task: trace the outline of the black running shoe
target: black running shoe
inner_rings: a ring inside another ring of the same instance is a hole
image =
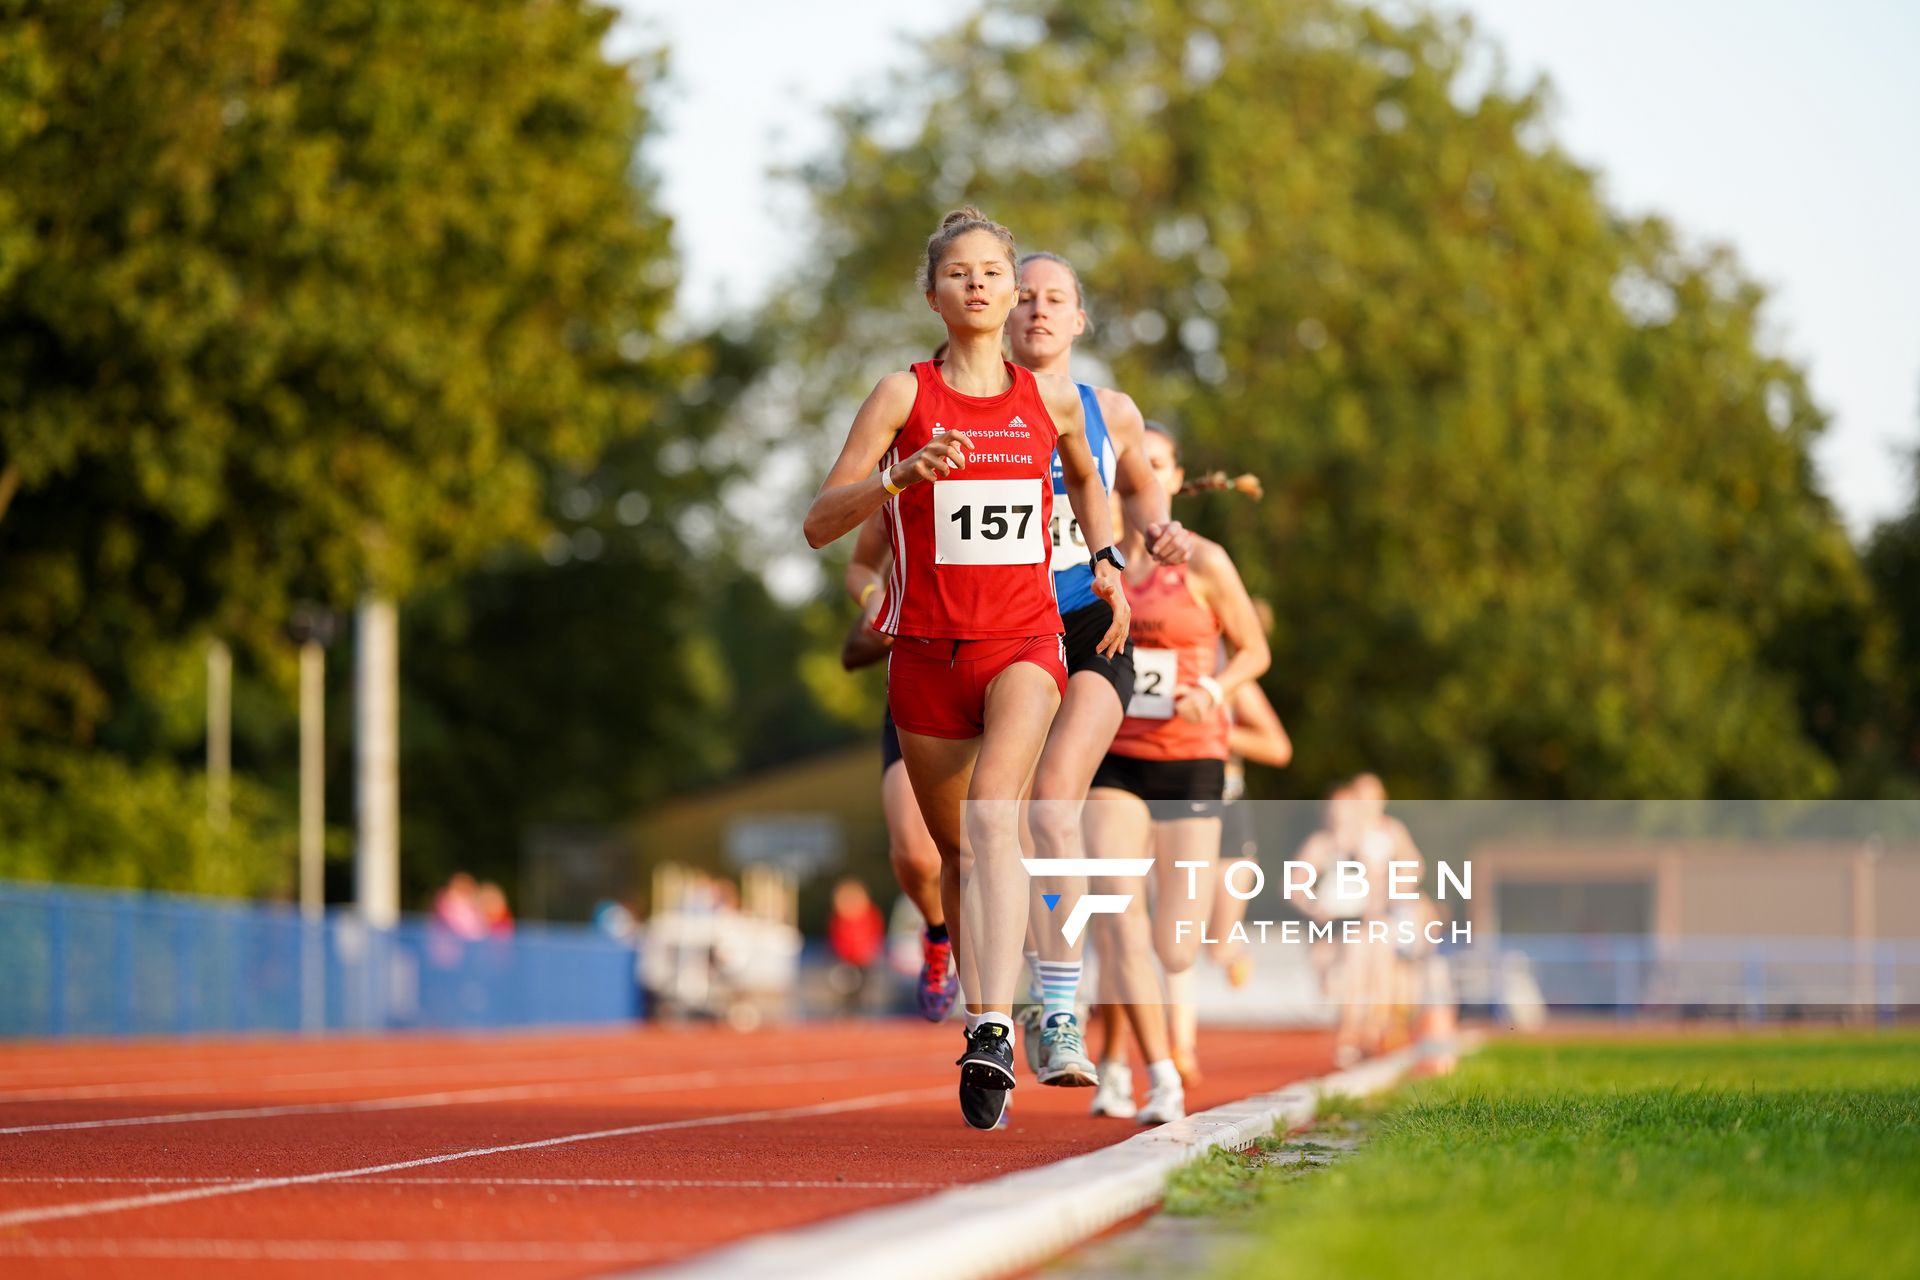
[[[991,1130],[997,1126],[1006,1108],[1008,1091],[1014,1087],[1013,1050],[1007,1027],[994,1021],[980,1024],[967,1038],[967,1050],[957,1062],[961,1069],[958,1095],[963,1116],[968,1124],[976,1129]]]

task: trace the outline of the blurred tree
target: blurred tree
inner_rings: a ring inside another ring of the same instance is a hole
[[[1234,548],[1250,587],[1279,613],[1270,687],[1299,748],[1287,788],[1317,793],[1335,776],[1375,767],[1400,789],[1450,796],[1821,795],[1840,787],[1863,717],[1887,679],[1888,633],[1853,548],[1813,478],[1808,449],[1824,424],[1798,368],[1770,351],[1762,333],[1763,294],[1725,250],[1693,250],[1663,221],[1617,216],[1547,132],[1545,89],[1510,90],[1497,52],[1452,17],[1396,17],[1338,0],[1121,0],[1097,6],[1002,0],[941,40],[882,99],[845,108],[831,155],[800,173],[817,211],[821,247],[768,316],[795,335],[788,358],[833,431],[814,448],[821,467],[857,394],[938,336],[910,282],[919,247],[944,210],[970,200],[1012,227],[1024,248],[1066,253],[1091,290],[1095,329],[1087,344],[1151,415],[1185,424],[1190,463],[1263,473],[1264,505],[1219,496],[1182,512]]]
[[[286,895],[291,888],[293,834],[282,805],[250,779],[235,779],[227,822],[217,825],[209,820],[205,790],[199,779],[162,760],[132,762],[112,753],[25,747],[14,751],[0,775],[0,877],[228,895]]]
[[[513,883],[526,829],[544,823],[624,824],[638,810],[721,777],[770,764],[844,738],[846,733],[794,677],[794,657],[809,648],[808,613],[795,613],[770,597],[726,512],[723,492],[747,473],[722,430],[765,362],[762,337],[721,331],[698,338],[708,371],[660,414],[647,436],[615,443],[591,472],[567,477],[551,497],[552,529],[538,553],[514,550],[415,601],[407,613],[403,643],[404,880],[411,903],[459,866]],[[345,751],[335,775],[345,781]]]
[[[607,442],[642,434],[675,384],[698,370],[699,348],[657,341],[676,278],[666,224],[635,156],[651,120],[638,95],[660,63],[612,64],[601,52],[613,11],[585,0],[160,0],[147,4],[0,0],[0,509],[0,751],[104,745],[134,756],[181,746],[200,731],[182,681],[149,683],[150,676],[183,672],[208,633],[230,636],[273,665],[289,661],[280,637],[292,599],[310,596],[344,608],[366,590],[403,595],[444,582],[508,540],[535,541],[544,530],[543,496],[593,467]]]
[[[1908,512],[1879,526],[1871,537],[1866,554],[1867,567],[1878,592],[1893,617],[1897,640],[1894,665],[1897,676],[1892,695],[1879,710],[1887,732],[1884,748],[1889,770],[1898,770],[1906,797],[1920,797],[1920,452],[1909,459],[1914,493]]]

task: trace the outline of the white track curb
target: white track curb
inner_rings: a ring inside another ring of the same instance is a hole
[[[1138,1134],[1112,1146],[1050,1164],[898,1204],[858,1212],[804,1227],[763,1235],[697,1256],[687,1262],[629,1274],[649,1280],[714,1280],[779,1276],[786,1280],[989,1280],[1032,1268],[1161,1201],[1168,1175],[1214,1148],[1244,1149],[1283,1121],[1289,1131],[1310,1123],[1324,1095],[1363,1096],[1394,1086],[1417,1061],[1451,1050],[1471,1051],[1478,1038],[1417,1046],[1326,1076],[1225,1105]]]

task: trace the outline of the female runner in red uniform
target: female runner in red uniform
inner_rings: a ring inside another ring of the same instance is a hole
[[[1059,451],[1069,500],[1092,548],[1097,590],[1115,615],[1098,648],[1115,653],[1126,641],[1129,617],[1106,496],[1084,438],[1080,394],[1065,377],[1033,374],[1001,358],[1002,332],[1018,295],[1012,234],[969,207],[949,215],[928,242],[922,284],[928,303],[948,327],[949,357],[883,377],[856,415],[842,451],[807,513],[804,530],[811,546],[824,547],[882,508],[895,559],[877,626],[897,638],[889,659],[888,697],[911,784],[943,861],[959,867],[959,900],[945,902],[947,921],[959,923],[956,953],[968,1006],[968,1048],[959,1061],[962,1116],[977,1129],[995,1127],[1012,1086],[1012,1011],[1028,914],[1027,877],[1020,863],[1020,806],[1067,679],[1050,567],[1051,459]]]
[[[1163,1123],[1184,1116],[1184,1088],[1169,1045],[1169,1024],[1152,967],[1155,954],[1169,975],[1189,970],[1198,958],[1200,927],[1207,918],[1219,865],[1222,804],[1229,747],[1228,708],[1239,689],[1267,671],[1270,650],[1250,598],[1229,556],[1218,544],[1196,537],[1186,565],[1159,566],[1142,554],[1125,577],[1134,606],[1132,628],[1136,681],[1126,717],[1093,779],[1086,816],[1086,845],[1099,858],[1153,857],[1156,903],[1151,928],[1139,882],[1096,877],[1094,892],[1126,894],[1133,898],[1125,914],[1098,917],[1096,945],[1103,970],[1114,980],[1149,1068],[1149,1093],[1137,1116],[1142,1123]],[[1134,1114],[1130,1086],[1122,1069],[1117,1020],[1109,1016],[1106,1055],[1094,1104],[1095,1114]],[[1170,493],[1178,490],[1183,476],[1167,429],[1149,421],[1144,451],[1155,474]],[[1221,640],[1232,656],[1216,670]],[[1140,535],[1130,529],[1126,552],[1134,551]],[[1205,863],[1202,869],[1176,867],[1178,862]]]

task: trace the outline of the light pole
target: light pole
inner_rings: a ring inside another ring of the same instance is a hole
[[[396,607],[391,599],[370,594],[360,602],[356,615],[355,723],[356,787],[356,897],[363,920],[377,929],[391,929],[399,920],[398,635]]]
[[[312,921],[324,913],[324,735],[325,649],[332,641],[336,626],[333,614],[320,605],[303,602],[295,607],[289,626],[289,634],[299,648],[299,898],[302,914]]]
[[[325,649],[334,636],[335,618],[327,609],[309,602],[296,606],[287,628],[299,654],[299,885],[302,947],[301,1026],[308,1031],[320,1031],[325,1025],[324,916],[324,729]]]
[[[230,648],[224,641],[217,639],[210,642],[207,653],[208,690],[207,735],[207,796],[209,825],[216,831],[225,831],[229,821],[231,776],[231,697],[232,657]]]

